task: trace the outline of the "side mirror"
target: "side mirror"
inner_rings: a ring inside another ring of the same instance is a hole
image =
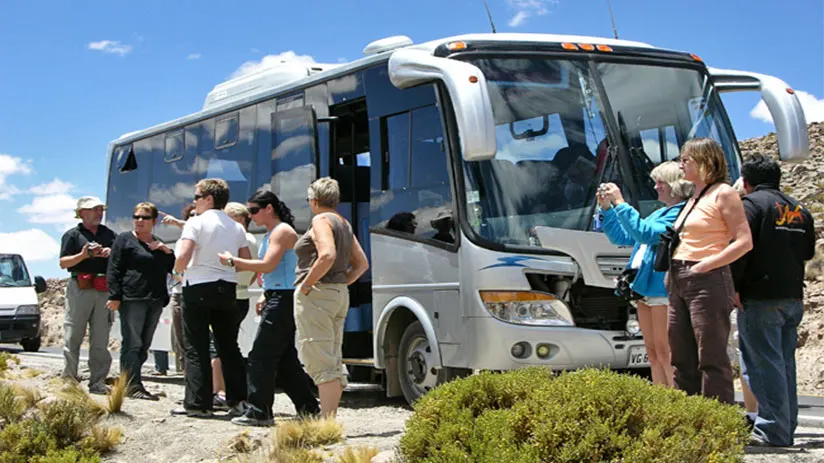
[[[747,91],[760,91],[762,99],[766,105],[773,119],[778,140],[780,158],[784,161],[800,161],[809,158],[809,139],[807,125],[803,109],[793,89],[780,79],[767,75],[749,72],[709,68],[715,88],[721,93]]]
[[[41,293],[45,292],[47,288],[47,284],[44,278],[40,276],[35,276],[34,281],[35,279],[35,290],[37,293]]]
[[[468,161],[478,161],[492,159],[496,153],[495,123],[485,77],[479,68],[471,64],[457,60],[437,57],[423,50],[403,49],[393,52],[388,65],[390,82],[398,88],[404,89],[435,80],[442,81],[448,92],[454,108],[456,108],[455,116],[462,157]]]

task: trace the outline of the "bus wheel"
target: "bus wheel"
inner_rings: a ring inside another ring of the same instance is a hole
[[[416,321],[407,327],[400,341],[398,359],[399,382],[405,398],[410,405],[426,393],[437,386],[454,378],[471,374],[471,370],[445,367],[439,369],[433,368],[432,355],[432,348],[420,322]]]

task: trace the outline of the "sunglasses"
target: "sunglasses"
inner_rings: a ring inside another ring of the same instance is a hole
[[[135,220],[139,220],[150,221],[154,219],[152,216],[144,215],[133,215],[133,219]]]
[[[262,208],[258,206],[250,206],[248,208],[250,215],[254,215],[258,213]]]
[[[196,201],[200,199],[204,198],[208,195],[200,194],[195,194],[194,197],[194,201]]]

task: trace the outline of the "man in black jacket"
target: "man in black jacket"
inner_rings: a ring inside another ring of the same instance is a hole
[[[747,195],[742,198],[754,243],[753,249],[733,265],[733,275],[739,302],[738,322],[740,345],[743,361],[742,369],[758,401],[758,414],[753,430],[752,443],[781,446],[793,446],[793,435],[797,425],[798,406],[797,401],[795,352],[797,344],[797,328],[803,316],[803,297],[805,262],[813,257],[815,252],[815,230],[812,215],[797,200],[779,191],[781,172],[777,162],[766,156],[757,155],[746,160],[742,167],[742,175]]]

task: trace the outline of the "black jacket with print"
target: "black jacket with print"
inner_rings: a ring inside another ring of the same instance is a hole
[[[798,299],[803,297],[805,262],[814,256],[816,238],[813,218],[809,211],[793,198],[783,193],[774,185],[761,184],[757,186],[754,191],[742,198],[753,239],[753,249],[747,254],[732,265],[733,276],[736,290],[740,293],[741,299],[752,299],[756,300],[789,298]]]

